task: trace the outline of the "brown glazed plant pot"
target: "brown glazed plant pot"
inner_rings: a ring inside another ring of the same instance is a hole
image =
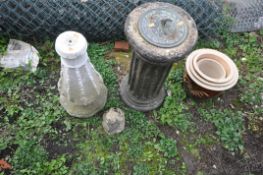
[[[186,71],[184,74],[184,85],[186,89],[187,93],[188,94],[193,97],[195,98],[202,99],[206,99],[221,95],[223,93],[221,92],[211,91],[206,89],[199,86],[192,80],[191,79],[188,75]]]
[[[201,98],[208,98],[216,96],[225,91],[235,86],[238,81],[239,74],[237,67],[233,61],[226,55],[218,51],[211,49],[200,49],[193,52],[187,57],[186,66],[186,72],[184,77],[184,81],[187,88],[190,94],[196,97]]]

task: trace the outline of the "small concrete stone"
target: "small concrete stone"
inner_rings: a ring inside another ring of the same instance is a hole
[[[110,110],[103,115],[103,122],[102,124],[105,131],[110,135],[119,133],[123,131],[125,127],[125,118],[124,113],[121,109],[117,108],[111,108]]]

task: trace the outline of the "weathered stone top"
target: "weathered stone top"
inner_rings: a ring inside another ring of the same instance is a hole
[[[179,7],[168,3],[157,2],[155,3],[147,3],[140,6],[131,12],[127,18],[125,25],[125,33],[129,42],[133,48],[135,52],[139,54],[147,61],[153,63],[170,63],[181,59],[192,50],[196,43],[198,38],[198,33],[196,25],[194,21],[190,15],[185,11]]]

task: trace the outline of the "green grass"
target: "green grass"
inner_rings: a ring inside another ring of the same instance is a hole
[[[0,56],[5,54],[7,49],[8,42],[8,38],[4,37],[1,37],[0,40]]]
[[[202,162],[202,145],[207,149],[214,145],[220,145],[229,153],[244,155],[246,151],[244,136],[249,131],[256,135],[261,135],[261,119],[263,115],[262,106],[262,93],[263,89],[262,72],[263,31],[255,33],[239,34],[223,34],[219,40],[200,40],[196,48],[214,48],[226,53],[236,62],[240,71],[240,81],[235,88],[237,95],[228,99],[231,93],[227,92],[225,96],[204,101],[198,101],[194,100],[186,94],[183,84],[184,61],[180,61],[172,70],[166,83],[169,94],[161,108],[149,113],[137,112],[124,105],[119,96],[117,77],[115,70],[116,62],[108,56],[113,47],[113,43],[91,44],[88,51],[91,61],[102,76],[109,92],[107,103],[103,110],[91,118],[82,120],[71,117],[66,113],[59,103],[59,95],[57,89],[57,83],[60,71],[60,60],[54,50],[54,43],[50,41],[35,44],[41,56],[39,68],[34,74],[20,70],[0,69],[0,152],[6,152],[3,158],[13,166],[11,173],[20,175],[33,174],[47,175],[52,174],[58,175],[71,174],[117,174],[168,174],[187,175],[188,165],[182,152],[182,148],[198,160]],[[122,133],[109,137],[104,131],[101,124],[103,113],[112,107],[119,107],[125,112],[126,122],[126,128]],[[7,38],[0,38],[0,54],[5,53],[7,42]],[[202,128],[201,124],[212,125],[212,128]],[[197,167],[199,174],[205,171]],[[247,129],[245,120],[249,123]]]

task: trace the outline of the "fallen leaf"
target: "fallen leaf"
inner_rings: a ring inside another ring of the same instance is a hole
[[[0,162],[0,168],[6,170],[13,168],[12,167],[10,164],[5,161],[6,160],[1,159]]]

